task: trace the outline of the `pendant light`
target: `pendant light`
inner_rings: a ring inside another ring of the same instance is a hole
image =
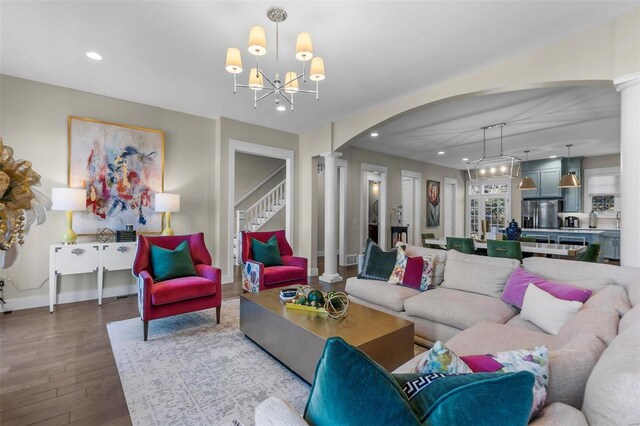
[[[522,177],[522,178],[519,183],[518,188],[520,190],[536,190],[537,188],[536,184],[535,183],[531,177]],[[526,165],[528,162],[528,156],[529,150],[525,150],[525,167],[524,167],[526,170]]]
[[[559,183],[558,188],[581,188],[581,183],[578,178],[575,174],[575,172],[569,172],[562,176]],[[570,162],[570,148],[573,144],[567,144],[568,153],[567,162]]]

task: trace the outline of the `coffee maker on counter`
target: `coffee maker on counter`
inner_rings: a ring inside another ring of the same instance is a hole
[[[579,222],[579,218],[575,216],[568,216],[566,217],[565,218],[565,227],[572,228],[579,228],[580,226]]]

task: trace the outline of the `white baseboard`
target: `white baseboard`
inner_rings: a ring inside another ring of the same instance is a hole
[[[231,274],[227,274],[222,276],[222,284],[229,284],[234,282],[233,275]]]
[[[318,251],[317,254],[318,257],[324,257],[324,251]]]
[[[318,268],[309,268],[308,271],[308,276],[316,276],[320,273],[319,272]]]
[[[47,306],[49,305],[49,295],[41,295],[19,298],[6,299],[5,310],[19,310]],[[71,292],[66,292],[58,294],[57,304],[62,304],[90,300],[97,300],[97,289],[95,290],[87,290]],[[123,286],[111,287],[107,287],[103,289],[103,298],[113,297],[132,294],[137,294],[137,285],[132,284]]]

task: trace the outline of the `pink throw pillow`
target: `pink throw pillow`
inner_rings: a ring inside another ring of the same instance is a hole
[[[501,297],[502,301],[522,309],[525,292],[529,284],[533,284],[559,299],[584,303],[592,294],[591,290],[579,288],[564,284],[552,282],[531,273],[521,268],[516,268],[507,282]]]

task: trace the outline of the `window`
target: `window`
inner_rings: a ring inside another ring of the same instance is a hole
[[[479,238],[482,232],[480,228],[482,220],[486,220],[491,226],[496,226],[500,229],[505,229],[511,214],[510,203],[511,182],[509,178],[505,180],[493,180],[481,183],[475,182],[468,182],[467,187],[467,234],[473,238]]]
[[[620,208],[620,169],[617,167],[611,168],[585,169],[585,209],[587,213],[592,210],[599,216],[614,216]]]

